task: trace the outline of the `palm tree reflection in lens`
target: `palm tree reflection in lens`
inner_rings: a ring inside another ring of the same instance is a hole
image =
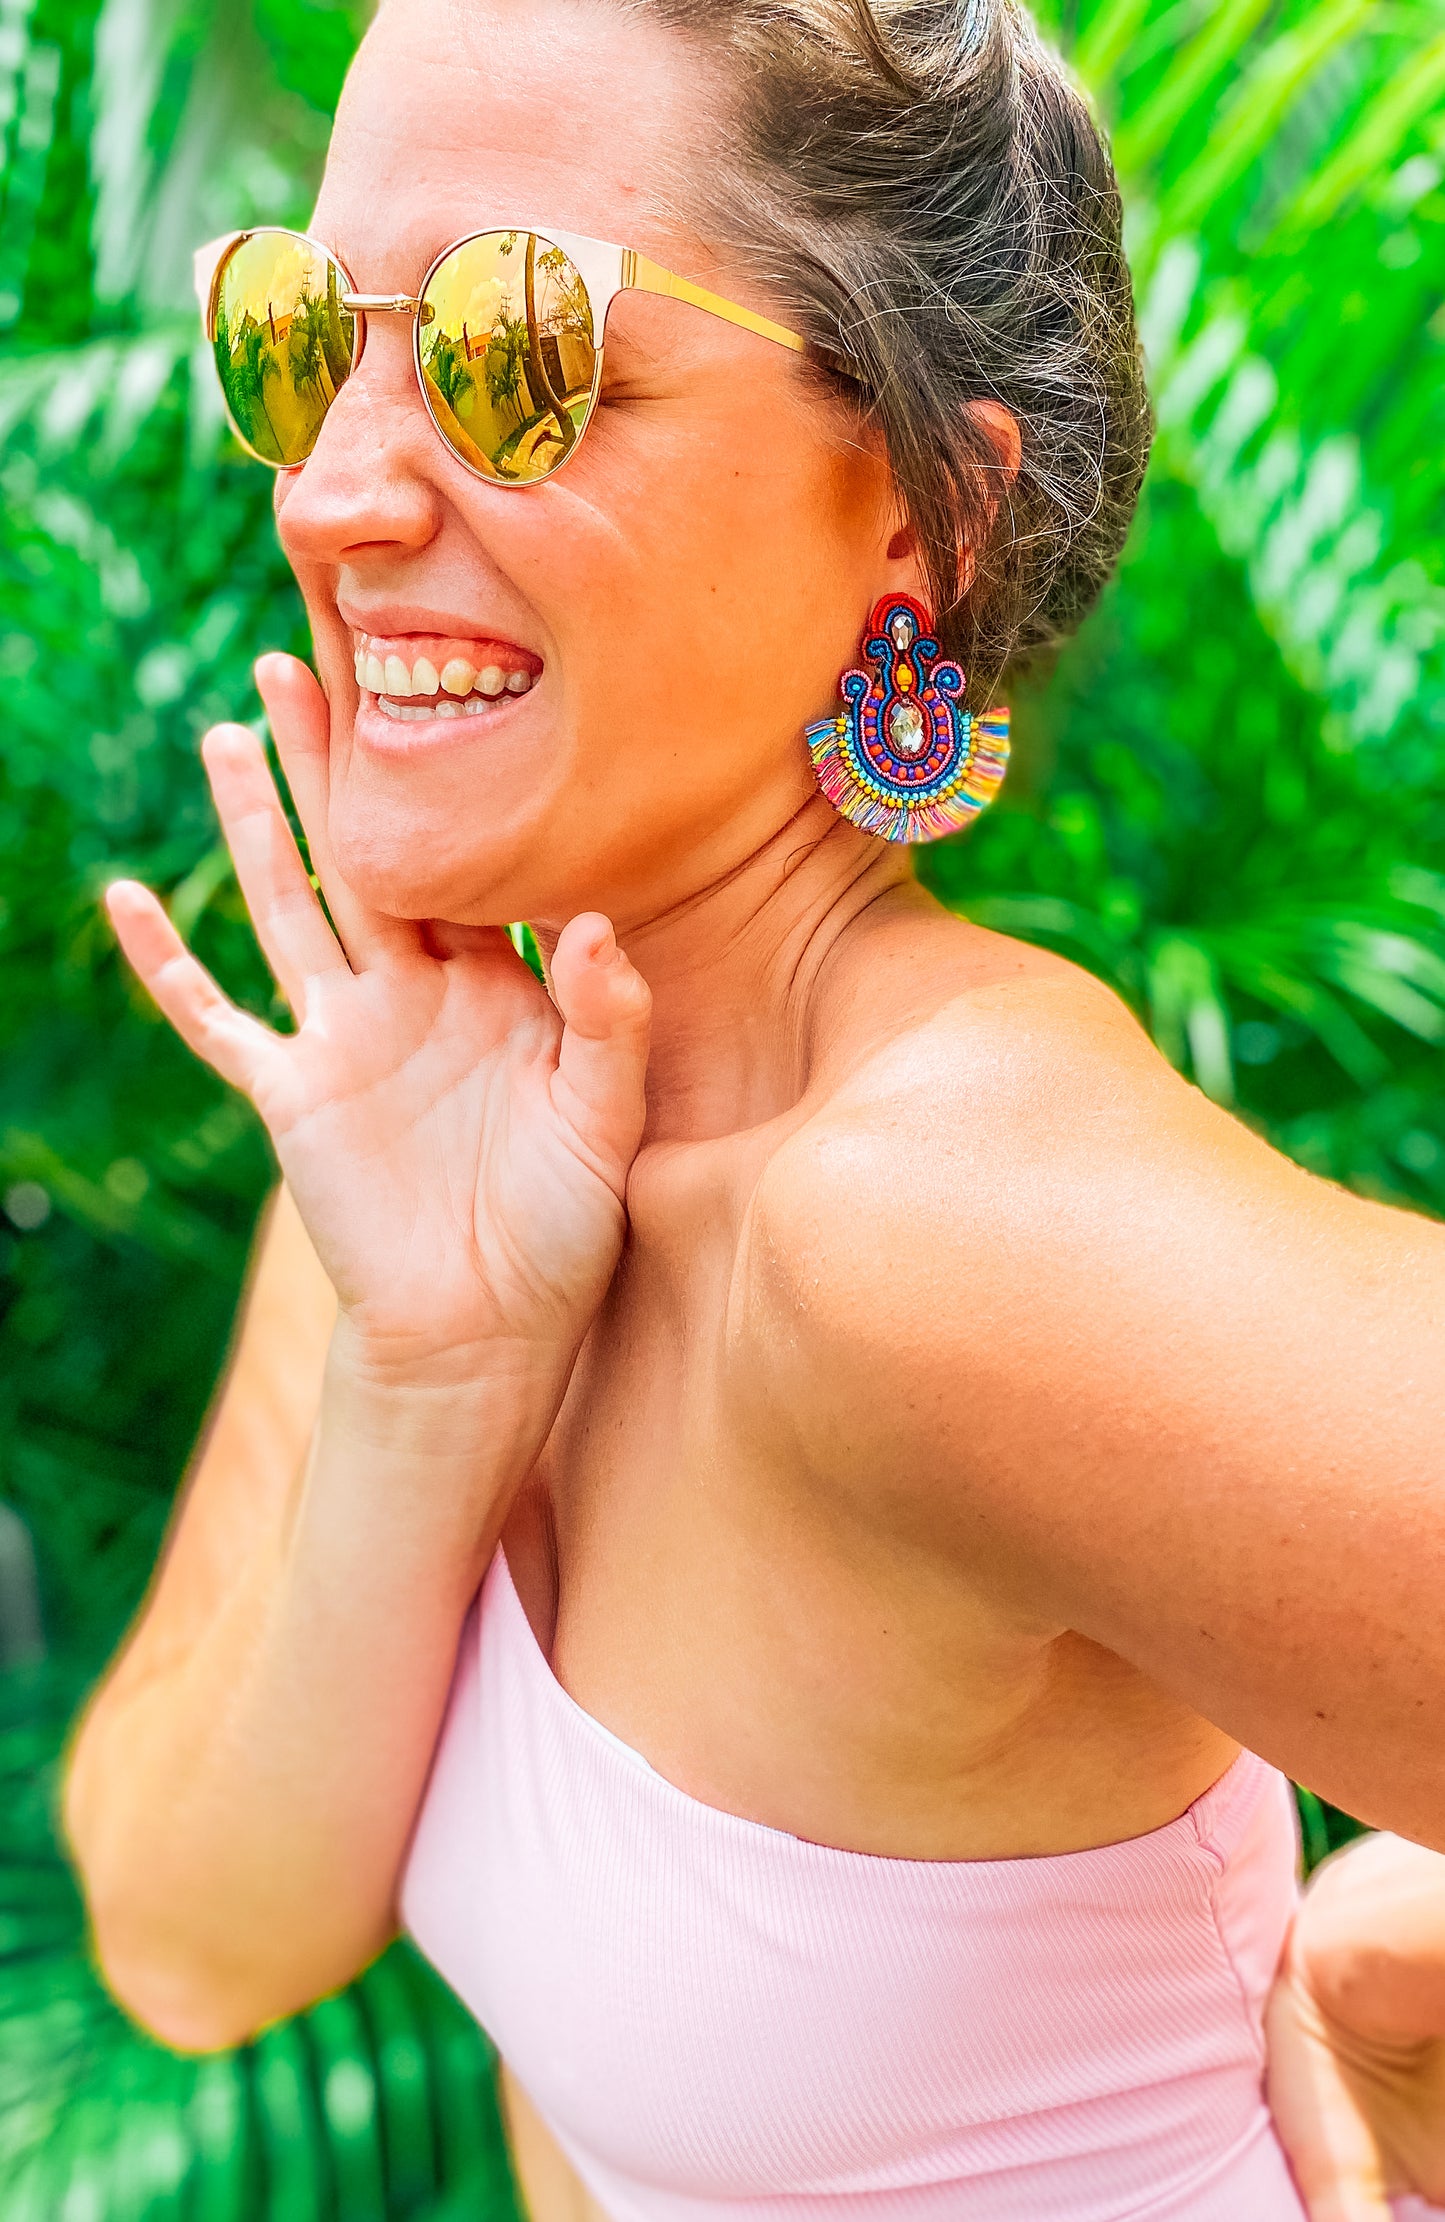
[[[337,266],[320,250],[291,234],[264,230],[242,241],[231,253],[220,275],[216,298],[214,356],[228,410],[241,440],[263,460],[293,466],[310,455],[328,408],[352,366],[356,322],[339,301],[344,282]]]
[[[421,318],[420,358],[426,397],[439,429],[461,459],[484,475],[522,484],[547,476],[574,448],[592,406],[597,368],[591,304],[583,278],[564,251],[537,234],[511,231],[483,235],[447,254],[427,284]]]

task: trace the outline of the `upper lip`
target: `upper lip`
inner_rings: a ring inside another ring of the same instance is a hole
[[[539,651],[519,641],[501,629],[481,623],[474,614],[464,616],[422,608],[416,605],[380,605],[364,609],[358,604],[337,604],[339,616],[350,629],[374,636],[397,637],[412,634],[481,641],[543,662]]]

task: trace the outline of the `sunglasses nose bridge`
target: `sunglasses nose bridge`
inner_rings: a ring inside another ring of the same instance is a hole
[[[431,305],[421,298],[398,295],[371,295],[348,291],[339,296],[342,308],[351,313],[416,315],[423,327],[431,322],[434,315]]]

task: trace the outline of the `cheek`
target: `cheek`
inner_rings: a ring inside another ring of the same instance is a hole
[[[873,457],[838,440],[825,444],[800,412],[755,413],[740,406],[686,434],[673,425],[654,439],[643,467],[615,474],[606,491],[606,523],[589,546],[579,532],[569,548],[580,669],[593,679],[604,723],[628,722],[638,740],[688,727],[698,752],[714,734],[735,766],[775,749],[830,706],[840,670],[855,657],[889,524],[888,479]],[[599,509],[603,498],[604,450],[598,457]]]

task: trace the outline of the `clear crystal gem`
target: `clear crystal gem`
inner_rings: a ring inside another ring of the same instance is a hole
[[[892,640],[898,649],[905,650],[911,645],[915,636],[915,627],[913,618],[907,611],[899,610],[893,617],[889,628]]]
[[[913,758],[922,753],[925,743],[925,724],[923,714],[916,700],[907,699],[895,702],[889,714],[888,727],[890,742],[899,755],[905,758]]]

